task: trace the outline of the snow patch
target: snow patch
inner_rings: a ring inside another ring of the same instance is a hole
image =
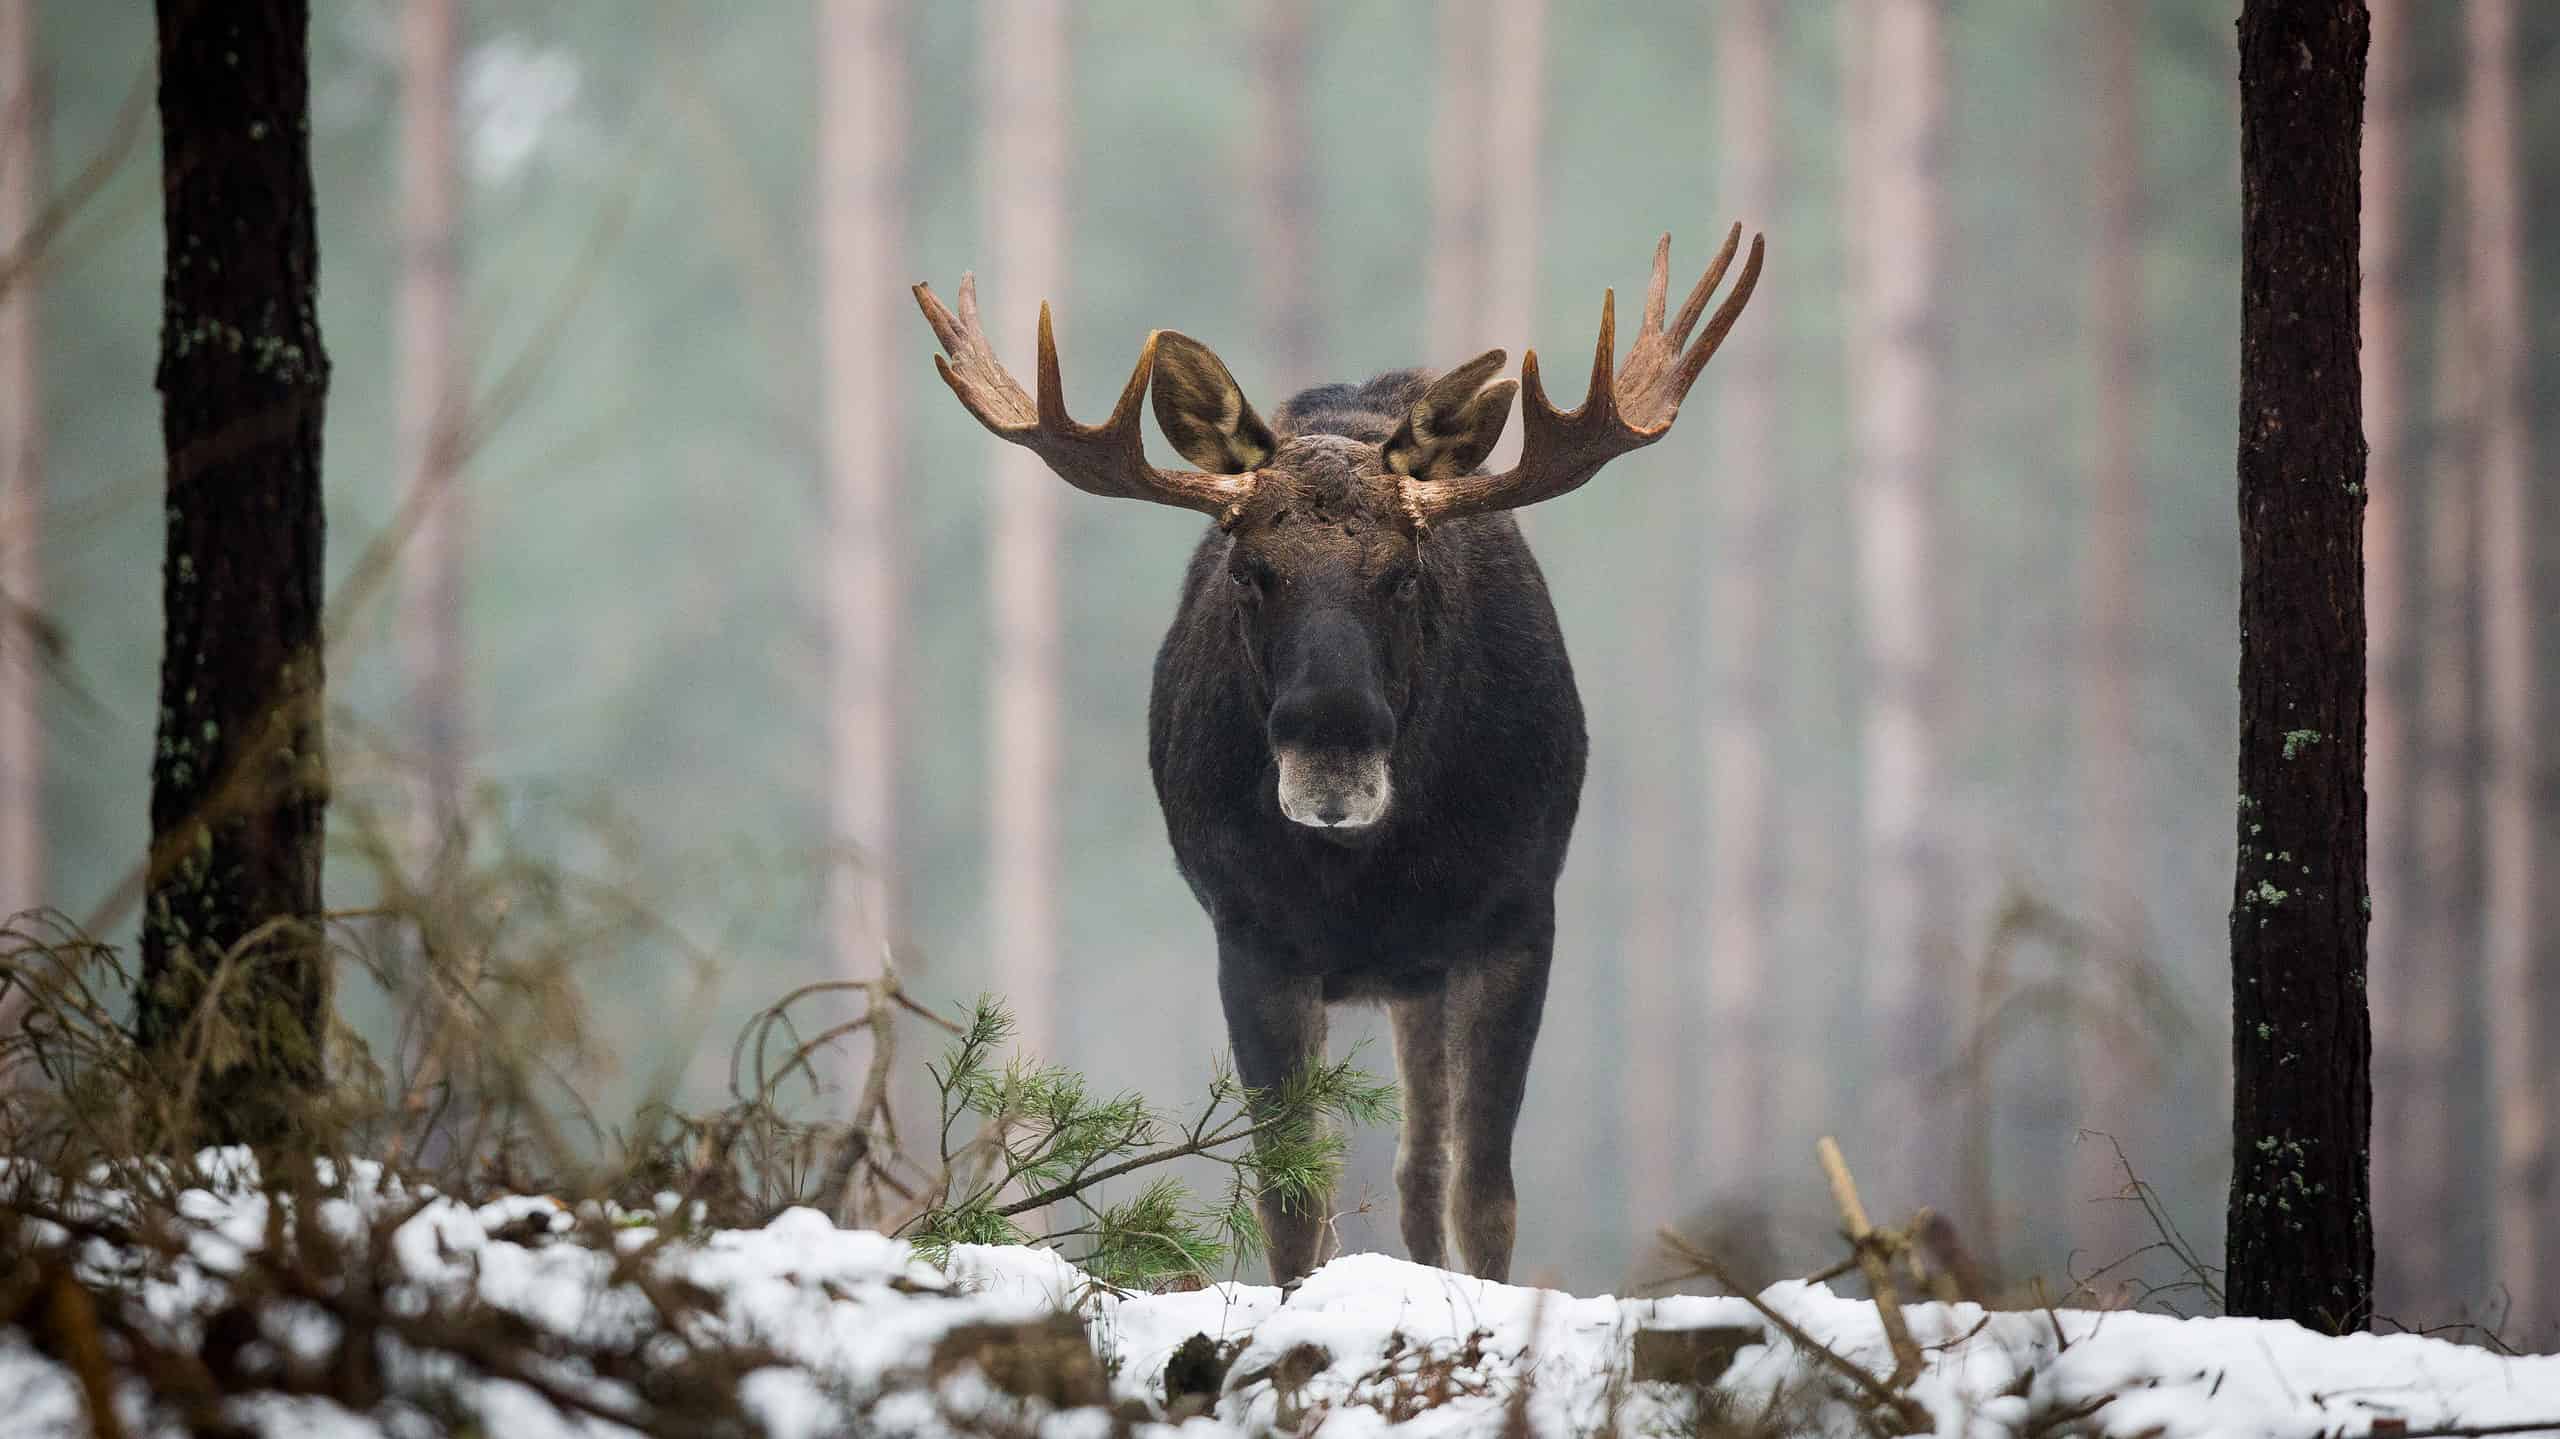
[[[1791,1433],[1865,1433],[1855,1389],[1741,1299],[1581,1297],[1472,1279],[1371,1254],[1338,1258],[1291,1291],[1234,1282],[1163,1295],[1115,1294],[1048,1251],[964,1245],[933,1266],[900,1239],[836,1228],[814,1210],[787,1210],[761,1229],[660,1235],[674,1208],[606,1214],[608,1241],[555,1199],[522,1195],[474,1207],[404,1188],[361,1165],[309,1217],[334,1239],[353,1242],[377,1219],[410,1211],[389,1239],[387,1306],[416,1315],[437,1301],[472,1297],[546,1334],[602,1342],[637,1340],[664,1326],[630,1271],[701,1296],[703,1310],[677,1326],[688,1343],[757,1345],[779,1360],[746,1376],[739,1396],[768,1434],[798,1439],[858,1430],[923,1438],[992,1431],[1075,1439],[1114,1434],[1432,1436],[1491,1433],[1518,1416],[1536,1435],[1686,1433],[1708,1405],[1735,1421],[1782,1415]],[[1910,1391],[1942,1435],[2009,1437],[2063,1426],[2085,1434],[2347,1436],[2444,1426],[2560,1421],[2560,1357],[2511,1358],[2415,1336],[2321,1336],[2284,1322],[1915,1304],[1904,1312],[1929,1361]],[[150,1319],[188,1342],[268,1237],[271,1200],[233,1163],[214,1186],[180,1195],[185,1257],[137,1280],[147,1257],[93,1241],[79,1250],[82,1281],[101,1293],[136,1286]],[[468,1373],[443,1356],[412,1356],[386,1373],[442,1376],[482,1432],[534,1439],[626,1433],[615,1424],[565,1417],[526,1384]],[[20,1328],[0,1328],[0,1435],[88,1433],[79,1384]],[[1055,1337],[1060,1312],[1080,1322],[1108,1384],[1083,1403],[1022,1396],[971,1356],[1000,1353],[1012,1334]],[[437,1432],[424,1410],[394,1397],[361,1414],[321,1398],[235,1400],[233,1418],[260,1435],[352,1439]],[[1760,1300],[1869,1375],[1889,1373],[1892,1358],[1872,1304],[1793,1281],[1769,1288]],[[261,1317],[277,1351],[321,1364],[339,1342],[339,1323],[316,1307]],[[178,1423],[129,1380],[118,1400],[129,1433],[177,1434]],[[72,1214],[131,1215],[126,1195],[96,1190],[61,1200]],[[627,1387],[589,1374],[577,1382],[616,1407],[637,1402]],[[1167,1402],[1169,1369],[1193,1392]]]

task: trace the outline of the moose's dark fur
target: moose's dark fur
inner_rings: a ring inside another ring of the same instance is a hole
[[[1443,1214],[1455,1215],[1459,1256],[1478,1275],[1506,1275],[1516,1225],[1510,1149],[1549,973],[1556,883],[1577,809],[1587,750],[1583,711],[1542,573],[1507,511],[1413,527],[1378,456],[1432,376],[1406,371],[1301,393],[1275,415],[1275,449],[1248,504],[1198,545],[1156,664],[1150,712],[1150,762],[1177,862],[1217,932],[1220,990],[1241,1079],[1271,1088],[1324,1047],[1326,1002],[1371,999],[1391,1006],[1405,1110],[1397,1172],[1404,1240],[1416,1261],[1444,1263]],[[1274,747],[1299,733],[1353,747],[1384,743],[1391,796],[1377,822],[1347,833],[1291,821],[1280,809]],[[1312,1267],[1320,1216],[1264,1208],[1274,1273],[1285,1280]]]

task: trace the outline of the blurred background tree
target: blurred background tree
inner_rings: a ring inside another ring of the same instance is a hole
[[[46,100],[35,50],[35,0],[0,0],[0,914],[40,905],[48,893],[41,813],[43,750],[39,696],[45,671],[39,565],[46,435],[35,253],[47,181]],[[0,1000],[0,1024],[15,1022],[12,1002]]]
[[[604,1111],[667,1075],[713,1089],[736,1022],[784,988],[856,965],[825,896],[848,840],[917,993],[946,1006],[992,986],[1047,1014],[1043,1056],[1155,1096],[1192,1092],[1220,1048],[1207,927],[1171,866],[1142,760],[1146,676],[1196,524],[1153,508],[1084,503],[1043,473],[991,475],[987,438],[940,393],[902,286],[977,268],[997,342],[1025,357],[1039,300],[1055,302],[1072,406],[1098,413],[1150,327],[1211,341],[1267,411],[1294,386],[1503,347],[1578,363],[1603,286],[1634,287],[1654,234],[1697,256],[1737,217],[1771,237],[1765,286],[1691,427],[1527,523],[1556,594],[1592,720],[1594,767],[1561,900],[1558,975],[1521,1136],[1521,1275],[1599,1287],[1653,1271],[1644,1216],[1767,1214],[1784,1264],[1827,1230],[1810,1142],[1837,1131],[1884,1209],[1929,1197],[2006,1273],[2089,1271],[2115,1255],[2073,1251],[2121,1178],[2073,1139],[2129,1111],[2128,1157],[2205,1254],[2220,1252],[2238,569],[2230,443],[2238,348],[2236,0],[1889,2],[1939,29],[1938,174],[1933,330],[1876,330],[1866,243],[1887,193],[1852,129],[1882,101],[1847,65],[1891,37],[1874,0],[1767,6],[1759,99],[1740,0],[1449,6],[1382,0],[1057,1],[1044,30],[1003,4],[868,0],[862,86],[840,88],[835,6],[453,0],[455,482],[464,788],[516,845],[625,894],[659,921],[586,947],[587,1023],[619,1052]],[[2414,7],[2399,31],[2401,500],[2410,743],[2399,780],[2409,869],[2378,868],[2377,995],[2441,985],[2418,1104],[2456,1177],[2433,1208],[2378,1213],[2379,1246],[2435,1241],[2446,1257],[2384,1313],[2413,1322],[2487,1317],[2526,1280],[2494,1261],[2492,1098],[2547,1113],[2551,1076],[2492,1085],[2477,868],[2487,773],[2477,558],[2493,536],[2521,546],[2528,658],[2560,657],[2541,549],[2558,518],[2534,491],[2493,531],[2472,351],[2469,1]],[[36,285],[46,471],[35,596],[67,648],[41,670],[43,899],[132,938],[110,901],[141,848],[156,675],[159,454],[151,419],[160,178],[147,136],[151,24],[128,7],[39,0],[31,59],[52,106],[35,195],[65,217],[0,302]],[[349,587],[379,539],[412,581],[427,555],[403,520],[402,87],[408,0],[346,0],[315,17],[313,147],[334,374],[327,441],[341,791],[405,807],[420,760],[399,586]],[[1935,848],[1936,959],[1888,940],[1871,836],[1874,622],[1926,615],[1936,750],[1915,839]],[[2560,206],[2560,90],[2509,79],[2514,432],[2548,453],[2560,398],[2547,237]],[[1866,345],[1926,341],[1936,552],[1889,615],[1861,587],[1874,467]],[[1051,765],[1047,835],[999,790],[1037,745],[999,738],[1010,641],[990,581],[1035,578],[997,539],[1050,505]],[[2560,62],[2560,8],[2514,5],[2507,76]],[[1356,1151],[1381,1201],[1338,1225],[1352,1246],[1396,1248],[1382,1134]],[[1765,817],[1752,823],[1718,757],[1729,721],[1757,728]],[[888,680],[854,664],[843,586],[864,576],[863,616],[892,615]],[[1053,186],[1046,258],[998,237],[1030,186]],[[2550,824],[2548,724],[2521,772],[2531,833]],[[2112,715],[2087,683],[2099,639],[2125,645]],[[863,704],[888,720],[885,761],[847,759]],[[1048,72],[1057,96],[1030,132],[996,125]],[[848,465],[870,469],[878,527],[841,508]],[[1047,853],[1049,905],[992,897]],[[1894,995],[1936,1008],[1934,1040],[1875,1009]],[[347,1017],[377,1036],[390,1007],[354,983]],[[365,871],[336,866],[329,904],[367,904]],[[1495,66],[1533,68],[1537,105],[1511,100]],[[2123,277],[2122,313],[2099,303],[2103,245]],[[2528,975],[2550,1003],[2551,942],[2531,938]],[[2112,821],[2094,790],[2111,769],[2133,804]],[[2131,448],[2102,509],[2111,422]],[[2138,221],[2113,233],[2100,197],[2130,193]],[[1281,244],[1298,245],[1304,281],[1283,293]],[[880,254],[834,260],[849,224]],[[2121,60],[2129,111],[2094,83]],[[2117,580],[2140,608],[2107,626]]]

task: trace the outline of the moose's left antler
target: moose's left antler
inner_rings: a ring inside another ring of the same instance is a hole
[[[1000,365],[980,325],[973,274],[963,274],[956,315],[923,283],[912,290],[926,319],[948,356],[935,356],[938,371],[960,401],[992,434],[1036,452],[1056,474],[1088,493],[1110,497],[1144,499],[1228,519],[1253,490],[1253,477],[1156,468],[1146,460],[1140,428],[1141,404],[1163,339],[1197,345],[1169,331],[1151,332],[1112,412],[1100,425],[1080,424],[1067,413],[1048,304],[1042,303],[1038,324],[1036,400]]]
[[[1547,399],[1534,350],[1523,358],[1525,443],[1518,464],[1502,474],[1405,480],[1407,507],[1417,523],[1524,506],[1558,496],[1581,486],[1611,459],[1659,440],[1672,425],[1683,399],[1741,314],[1756,285],[1763,261],[1764,239],[1756,234],[1737,283],[1693,345],[1685,343],[1738,250],[1742,227],[1736,223],[1669,330],[1665,331],[1670,235],[1658,241],[1641,328],[1620,375],[1614,367],[1614,291],[1605,293],[1599,338],[1586,400],[1575,412],[1561,413]]]

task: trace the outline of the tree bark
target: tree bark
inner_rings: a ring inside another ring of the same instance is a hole
[[[1015,1010],[1019,1045],[1032,1054],[1050,1054],[1059,1029],[1056,973],[1060,722],[1060,589],[1057,574],[1062,489],[1028,450],[1003,446],[990,478],[993,533],[989,581],[995,648],[990,685],[990,906],[995,988]],[[1061,294],[1067,233],[1069,38],[1064,0],[991,0],[982,13],[986,119],[982,203],[989,234],[991,314],[1018,314]]]
[[[834,855],[828,890],[829,942],[836,977],[857,980],[877,975],[884,947],[897,933],[901,889],[897,799],[905,610],[900,492],[906,456],[903,273],[907,88],[903,0],[817,0],[819,71],[818,200],[826,480],[823,617],[828,658],[828,824]]]
[[[2093,942],[2082,956],[2091,978],[2079,988],[2085,1005],[2113,1010],[2113,1024],[2084,1008],[2075,1046],[2080,1128],[2111,1137],[2139,1161],[2150,1153],[2139,1127],[2148,1111],[2137,1082],[2140,1054],[2127,1051],[2144,1037],[2136,997],[2120,979],[2145,950],[2148,874],[2142,865],[2141,758],[2136,737],[2142,608],[2140,564],[2147,514],[2141,476],[2140,415],[2143,405],[2141,206],[2142,134],[2137,74],[2145,7],[2137,0],[2115,0],[2094,9],[2090,31],[2093,116],[2090,207],[2094,227],[2089,290],[2093,414],[2079,730],[2088,818],[2087,872],[2092,876]],[[2115,1146],[2092,1138],[2074,1144],[2070,1194],[2074,1237],[2086,1262],[2105,1265],[2132,1252],[2143,1240],[2132,1205],[2107,1202],[2124,1187]]]
[[[2536,612],[2531,552],[2535,485],[2526,383],[2527,346],[2513,0],[2474,0],[2465,7],[2467,77],[2461,139],[2467,229],[2467,286],[2479,381],[2483,701],[2487,768],[2483,778],[2485,841],[2484,956],[2493,1142],[2494,1277],[2516,1289],[2518,1333],[2535,1333],[2560,1310],[2543,1231],[2553,1222],[2547,1112],[2555,1094],[2548,1034],[2555,983],[2541,972],[2541,920],[2533,898],[2544,859],[2537,746]]]
[[[1715,1175],[1742,1186],[1759,1178],[1770,1136],[1771,1073],[1783,1058],[1769,1043],[1768,993],[1779,841],[1773,814],[1770,749],[1776,684],[1770,639],[1776,573],[1781,559],[1774,486],[1780,398],[1776,329],[1757,322],[1731,334],[1718,397],[1718,445],[1708,489],[1716,516],[1708,592],[1707,915],[1705,1139]],[[1753,229],[1773,221],[1778,207],[1776,0],[1729,0],[1717,30],[1718,148],[1726,166],[1720,182],[1727,208]]]
[[[165,627],[136,1027],[139,1044],[165,1062],[200,1068],[199,1113],[178,1118],[203,1142],[271,1143],[287,1138],[301,1100],[321,1085],[330,978],[319,920],[327,773],[323,722],[321,437],[329,368],[317,320],[318,267],[308,129],[307,5],[300,0],[158,0],[166,258],[159,386],[167,460]],[[209,1004],[207,981],[237,969]]]
[[[402,577],[399,618],[418,764],[417,852],[431,865],[439,861],[460,830],[468,729],[462,610],[467,524],[458,483],[459,438],[466,403],[456,334],[460,315],[459,232],[460,185],[455,150],[459,24],[455,0],[405,0],[401,21],[401,207],[398,336],[398,473],[412,486],[415,520]]]
[[[0,258],[14,273],[0,282],[0,920],[41,905],[46,881],[42,820],[44,746],[37,698],[44,671],[40,646],[41,532],[45,435],[41,385],[39,290],[24,250],[32,243],[44,185],[47,103],[36,58],[35,0],[0,0]],[[0,1000],[0,1034],[15,1026],[20,1000],[15,994]]]
[[[1250,75],[1254,117],[1251,144],[1254,262],[1258,326],[1279,382],[1273,392],[1286,395],[1317,381],[1320,349],[1320,313],[1316,298],[1317,200],[1312,164],[1316,145],[1309,126],[1308,70],[1311,26],[1307,0],[1260,0],[1256,13]]]
[[[2417,904],[2409,826],[2413,793],[2412,720],[2417,677],[2409,642],[2415,606],[2411,603],[2411,474],[2407,468],[2402,313],[2405,286],[2402,156],[2408,107],[2410,0],[2371,0],[2372,34],[2360,167],[2363,202],[2360,217],[2362,402],[2368,453],[2364,530],[2368,664],[2367,725],[2368,848],[2372,872],[2373,910],[2369,949],[2375,1057],[2374,1166],[2378,1311],[2408,1319],[2410,1302],[2441,1291],[2446,1215],[2420,1198],[2432,1185],[2431,1167],[2452,1163],[2443,1111],[2418,1107],[2423,1072],[2450,1062],[2450,999],[2441,970],[2417,964],[2412,940]]]
[[[1946,98],[1942,0],[1862,0],[1867,92],[1855,102],[1865,121],[1853,131],[1870,152],[1849,167],[1859,177],[1856,305],[1864,372],[1853,376],[1858,479],[1855,502],[1868,676],[1864,763],[1870,1022],[1877,1028],[1875,1090],[1891,1098],[1881,1115],[1890,1156],[1878,1179],[1889,1209],[1947,1201],[1954,1134],[1931,1095],[1947,1065],[1956,963],[1943,832],[1942,658],[1938,600],[1941,487],[1938,424],[1947,346],[1939,296],[1944,276],[1941,237]]]
[[[2369,20],[2362,0],[2247,0],[2240,23],[2243,179],[2243,328],[2237,476],[2242,550],[2238,850],[2231,918],[2234,1068],[2233,1168],[2228,1212],[2226,1303],[2231,1314],[2286,1318],[2330,1332],[2363,1328],[2370,1315],[2373,1256],[2366,1162],[2371,1100],[2365,983],[2367,924],[2363,771],[2365,670],[2361,535],[2365,468],[2358,371],[2358,139]]]

